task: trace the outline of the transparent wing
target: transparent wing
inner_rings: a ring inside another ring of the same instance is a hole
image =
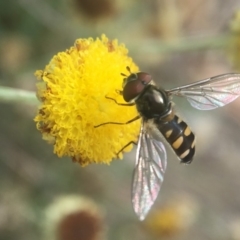
[[[158,195],[163,179],[164,173],[166,169],[167,161],[166,151],[163,143],[152,138],[146,130],[143,123],[141,130],[137,148],[136,160],[136,164],[133,176],[132,195],[132,201],[134,210],[138,216],[140,220],[144,220],[144,219],[155,201]]]
[[[225,74],[216,76],[196,82],[195,83],[183,86],[166,91],[170,95],[174,95],[182,97],[186,97],[187,99],[194,108],[201,110],[209,110],[221,107],[233,101],[240,96],[240,74],[228,73],[230,74]]]

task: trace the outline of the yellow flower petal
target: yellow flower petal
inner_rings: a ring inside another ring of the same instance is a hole
[[[43,133],[43,138],[49,142],[54,144],[54,151],[59,157],[68,156],[82,165],[86,165],[90,163],[109,163],[114,158],[118,158],[117,154],[125,145],[131,141],[136,141],[139,132],[140,124],[139,120],[130,124],[122,125],[117,125],[109,124],[95,128],[94,126],[107,122],[126,122],[138,115],[135,107],[129,107],[117,105],[114,101],[106,98],[106,96],[116,99],[119,102],[124,103],[123,97],[116,91],[122,89],[123,77],[119,74],[127,72],[125,67],[129,66],[133,72],[138,71],[137,67],[133,62],[131,58],[127,55],[128,51],[124,45],[119,45],[117,40],[110,41],[104,34],[100,39],[80,39],[76,40],[75,45],[64,52],[57,53],[43,71],[39,70],[35,74],[41,82],[37,85],[38,91],[37,96],[43,102],[35,119],[37,123],[37,128]],[[129,146],[125,151],[130,150],[133,146]]]

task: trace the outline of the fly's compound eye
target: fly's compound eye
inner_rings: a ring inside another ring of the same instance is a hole
[[[140,80],[143,85],[148,85],[152,80],[152,76],[149,74],[144,72],[140,72],[136,74],[138,75],[137,76],[139,80]]]
[[[128,102],[132,101],[138,97],[142,92],[147,85],[152,81],[152,76],[147,73],[141,72],[137,72],[139,73],[131,73],[128,77],[124,79],[123,86],[123,97],[126,102]]]
[[[124,88],[128,82],[134,81],[138,79],[138,77],[136,73],[132,73],[126,78],[124,78],[122,87]]]

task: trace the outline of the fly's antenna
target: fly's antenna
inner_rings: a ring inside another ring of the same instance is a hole
[[[131,71],[129,66],[126,67],[126,68],[129,73],[131,74]],[[120,74],[123,75],[121,76],[128,77],[126,74],[122,73]]]
[[[131,74],[132,73],[129,66],[126,67],[126,68],[129,73]]]

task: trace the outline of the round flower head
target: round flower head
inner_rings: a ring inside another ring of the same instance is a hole
[[[59,197],[52,203],[47,207],[44,213],[43,224],[43,229],[44,239],[59,240],[100,240],[104,239],[105,231],[104,219],[104,215],[102,211],[96,203],[86,197],[74,195],[65,196]]]
[[[59,157],[66,156],[70,156],[73,160],[78,162],[83,166],[93,162],[98,163],[108,163],[114,158],[118,157],[117,153],[131,141],[136,141],[139,131],[140,125],[140,121],[135,121],[130,124],[121,125],[107,124],[96,128],[95,126],[108,122],[116,122],[123,123],[135,118],[138,114],[134,106],[123,106],[119,105],[113,100],[106,98],[109,97],[114,99],[120,103],[124,103],[123,97],[119,94],[122,89],[123,78],[120,73],[127,73],[126,67],[129,66],[132,72],[138,71],[137,66],[133,62],[131,58],[127,56],[128,51],[124,45],[119,45],[117,40],[110,41],[104,34],[100,39],[80,39],[76,40],[75,45],[64,52],[57,53],[43,71],[39,69],[35,74],[40,81],[37,85],[38,89],[38,96],[42,103],[35,119],[37,123],[37,128],[43,133],[43,138],[54,145],[54,151]],[[126,151],[132,149],[131,145],[123,150]]]
[[[178,235],[182,232],[187,231],[196,219],[198,215],[198,203],[190,196],[188,196],[183,193],[179,193],[179,196],[173,196],[173,199],[163,206],[150,213],[145,222],[143,222],[144,226],[145,226],[147,231],[161,239],[165,237],[169,238]]]

